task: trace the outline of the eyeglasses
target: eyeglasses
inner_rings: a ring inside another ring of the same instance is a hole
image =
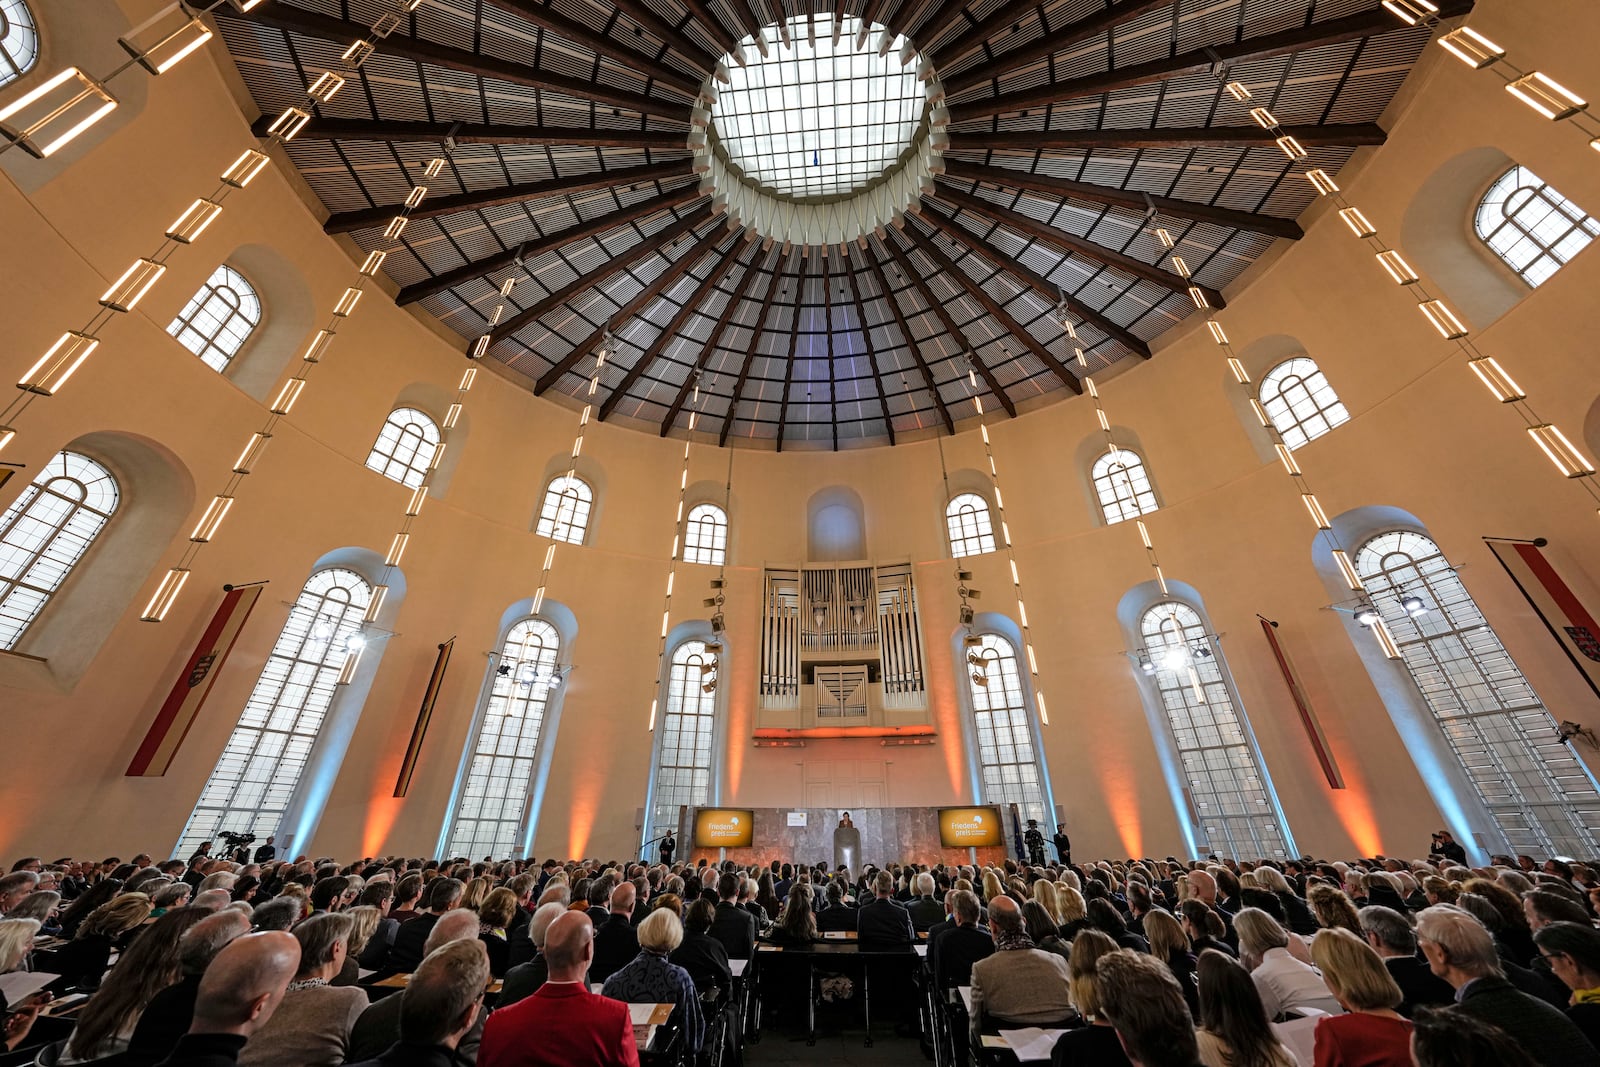
[[[1566,954],[1562,953],[1547,953],[1541,952],[1539,954],[1542,959],[1553,961],[1565,958]]]

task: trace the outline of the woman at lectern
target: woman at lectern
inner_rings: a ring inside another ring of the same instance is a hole
[[[853,828],[853,823],[851,819],[850,813],[847,811],[842,813],[842,816],[838,825],[842,828]]]

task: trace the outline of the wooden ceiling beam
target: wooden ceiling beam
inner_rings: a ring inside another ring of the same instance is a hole
[[[687,122],[690,102],[664,101],[600,85],[590,79],[562,76],[528,65],[412,37],[392,35],[383,41],[382,53],[385,57],[399,58],[562,95],[584,104],[598,103],[638,113]],[[339,43],[368,36],[369,26],[289,6],[279,0],[267,0],[244,17],[258,24]],[[221,17],[233,17],[226,5],[213,11]]]
[[[560,246],[597,235],[608,230],[693,201],[703,196],[696,184],[685,188],[670,190],[592,219],[446,271],[429,279],[402,287],[397,296],[397,304],[406,305],[428,296],[443,292],[458,284],[507,267],[521,259],[534,258]]]
[[[957,207],[988,218],[1031,238],[1063,248],[1110,268],[1179,293],[1186,293],[1191,281],[1135,258],[1062,231],[1017,212],[994,204],[944,184],[938,184],[934,196]],[[1218,290],[1195,283],[1213,307],[1221,308],[1227,305]]]
[[[684,5],[701,26],[723,49],[725,53],[733,53],[739,41],[709,9],[704,0],[682,0]]]
[[[696,371],[703,371],[720,341],[721,337],[756,277],[761,273],[757,261],[765,257],[759,251],[752,255],[735,290],[715,324],[696,363]],[[663,438],[667,436],[686,402],[694,385],[694,376],[690,375],[684,382],[660,427],[659,436]]]
[[[297,135],[295,140],[365,140],[402,143],[413,142],[442,144],[449,137],[459,144],[520,145],[546,145],[687,151],[686,133],[669,131],[586,129],[560,126],[499,124],[494,125],[337,119],[313,117]],[[252,133],[258,137],[267,136],[267,127],[276,119],[276,115],[264,115],[252,123]]]
[[[1005,72],[1069,50],[1080,44],[1103,35],[1117,26],[1160,8],[1171,7],[1171,0],[1123,0],[1114,5],[1052,31],[1047,24],[1041,37],[1015,50],[996,52],[990,48],[992,59],[943,80],[947,92],[953,95],[968,88],[988,82]],[[985,48],[997,34],[1003,34],[1039,7],[1039,0],[1011,0],[947,45],[934,51],[941,66],[953,66],[959,59]]]
[[[409,212],[410,219],[428,218],[603,188],[626,188],[646,183],[691,176],[692,160],[682,159],[644,166],[603,171],[430,198]],[[384,205],[376,207],[332,214],[324,225],[325,232],[330,234],[347,233],[366,228],[385,225],[404,205]]]
[[[718,57],[707,51],[699,44],[658,15],[642,0],[611,0],[614,7],[639,26],[676,49],[680,54],[693,59],[697,66],[709,73],[718,61]]]
[[[674,315],[602,404],[598,412],[599,420],[604,421],[615,408],[638,378],[658,357],[708,293],[714,288],[737,262],[745,241],[736,241],[734,246],[727,252]],[[693,381],[692,371],[688,380]]]
[[[674,87],[694,98],[701,88],[698,80],[669,69],[654,57],[626,47],[609,36],[557,11],[554,7],[531,0],[486,0],[490,4],[525,20],[556,36],[589,50],[645,77]],[[693,63],[694,56],[684,56]]]
[[[1076,393],[1082,393],[1082,385],[1076,376],[1023,326],[994,298],[957,266],[955,262],[940,249],[931,235],[925,239],[916,234],[910,235],[918,238],[917,247],[932,259],[935,265],[961,284],[984,309],[1009,333],[1015,337],[1065,385]]]
[[[949,434],[954,434],[954,423],[947,406],[939,391],[930,367],[922,356],[908,323],[894,296],[882,267],[875,256],[868,252],[863,257],[877,281],[882,298],[891,311],[907,348],[921,372],[926,387]]]
[[[700,239],[683,256],[671,261],[659,276],[613,314],[586,339],[537,379],[534,390],[535,395],[541,395],[553,386],[585,356],[597,346],[609,329],[619,333],[626,322],[638,314],[693,265],[708,250],[714,248],[721,235],[715,228],[712,233]],[[658,245],[658,249],[665,254],[665,249]]]
[[[1051,84],[1004,93],[991,98],[950,105],[951,120],[958,123],[1044,107],[1050,104],[1099,95],[1119,89],[1155,83],[1236,64],[1247,63],[1369,37],[1405,28],[1386,10],[1376,5],[1367,11],[1244,40],[1221,43],[1179,54]],[[1471,10],[1471,0],[1440,4],[1442,18]]]
[[[842,258],[843,273],[848,279],[869,364],[876,384],[886,431],[891,445],[895,444],[895,432],[891,415],[888,406],[884,382],[871,336],[871,327],[865,314],[864,307],[852,262],[854,253],[847,250],[851,247],[845,245],[846,251]]]
[[[1065,297],[1069,310],[1084,322],[1115,340],[1144,359],[1152,358],[1147,342],[1065,292],[1060,285],[1035,272],[1012,256],[1006,255],[980,239],[937,211],[926,210],[918,213],[915,217],[935,226],[953,239],[1025,282],[1048,301],[1053,303]]]
[[[1295,220],[1231,209],[1101,185],[1029,173],[1018,170],[951,159],[945,159],[945,176],[1044,194],[1060,199],[1070,197],[1098,204],[1131,208],[1142,215],[1149,206],[1170,215],[1296,240],[1303,236],[1303,230]]]
[[[793,386],[793,373],[796,363],[796,350],[799,331],[801,306],[807,275],[806,268],[809,256],[802,250],[796,282],[797,291],[791,321],[790,335],[783,387],[780,396],[780,406],[776,446],[776,450],[781,453],[783,447],[787,412],[791,390]]]
[[[935,314],[953,338],[971,358],[971,364],[984,379],[989,389],[1010,417],[1015,417],[1017,412],[1014,403],[1007,394],[989,367],[978,357],[974,348],[947,309],[944,303],[935,297],[891,237],[882,242],[924,301]]]
[[[709,207],[704,207],[687,215],[672,225],[639,241],[627,251],[606,259],[597,269],[576,279],[494,327],[491,333],[491,343],[496,343],[564,303],[583,290],[599,286],[604,281],[653,254],[661,247],[696,229],[710,217]]]
[[[780,288],[784,270],[795,257],[794,253],[785,256],[780,253],[779,260],[774,265],[770,274],[770,283],[765,293],[752,330],[747,352],[734,386],[718,439],[719,447],[725,445],[735,419],[743,388],[746,382],[761,336],[764,332],[768,311]]]
[[[1198,148],[1247,148],[1274,145],[1277,134],[1257,126],[1219,126],[1124,129],[1055,130],[1008,132],[950,132],[951,146],[944,157],[949,161],[951,152],[1014,152],[1031,157],[1041,150],[1087,152],[1099,149]],[[1306,147],[1383,145],[1387,133],[1374,122],[1343,124],[1284,126],[1284,131],[1294,136]]]

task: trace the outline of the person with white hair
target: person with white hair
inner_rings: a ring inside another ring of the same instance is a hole
[[[1342,1010],[1337,1000],[1314,968],[1293,957],[1288,950],[1289,934],[1270,914],[1257,908],[1242,908],[1234,918],[1234,928],[1238,937],[1241,961],[1250,971],[1270,1020],[1307,1007],[1335,1015]]]
[[[16,919],[0,919],[0,975],[18,969],[32,947],[34,938],[41,924],[35,919],[20,918]],[[17,1048],[28,1036],[41,1006],[46,998],[30,998],[13,1007],[7,1004],[4,994],[0,992],[0,1013],[5,1018],[4,1030],[0,1034],[4,1049],[8,1051]]]
[[[674,1004],[671,1021],[683,1034],[689,1052],[698,1056],[704,1037],[704,1023],[693,979],[685,969],[667,959],[683,940],[683,928],[678,916],[668,909],[653,910],[638,927],[639,953],[632,961],[608,978],[602,988],[602,996],[630,1003]]]
[[[926,931],[935,924],[941,922],[945,917],[944,908],[935,897],[936,884],[933,875],[927,872],[919,872],[912,880],[914,898],[906,904],[906,909],[910,914],[915,932]]]
[[[1560,1010],[1517,989],[1504,977],[1492,935],[1481,922],[1465,910],[1451,905],[1434,905],[1418,914],[1417,938],[1433,972],[1456,989],[1457,1010],[1505,1031],[1543,1067],[1600,1067],[1600,1053]]]
[[[536,992],[548,978],[548,962],[544,954],[546,934],[551,923],[567,911],[567,905],[553,901],[541,905],[536,909],[529,925],[529,936],[536,953],[533,959],[513,966],[507,971],[496,1007],[504,1008]]]

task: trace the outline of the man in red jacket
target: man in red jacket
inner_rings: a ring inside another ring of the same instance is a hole
[[[491,1014],[485,1026],[477,1058],[478,1067],[636,1067],[640,1061],[627,1005],[589,992],[585,981],[593,953],[593,924],[582,911],[568,911],[551,923],[546,933],[544,954],[548,964],[549,978],[533,995]]]

